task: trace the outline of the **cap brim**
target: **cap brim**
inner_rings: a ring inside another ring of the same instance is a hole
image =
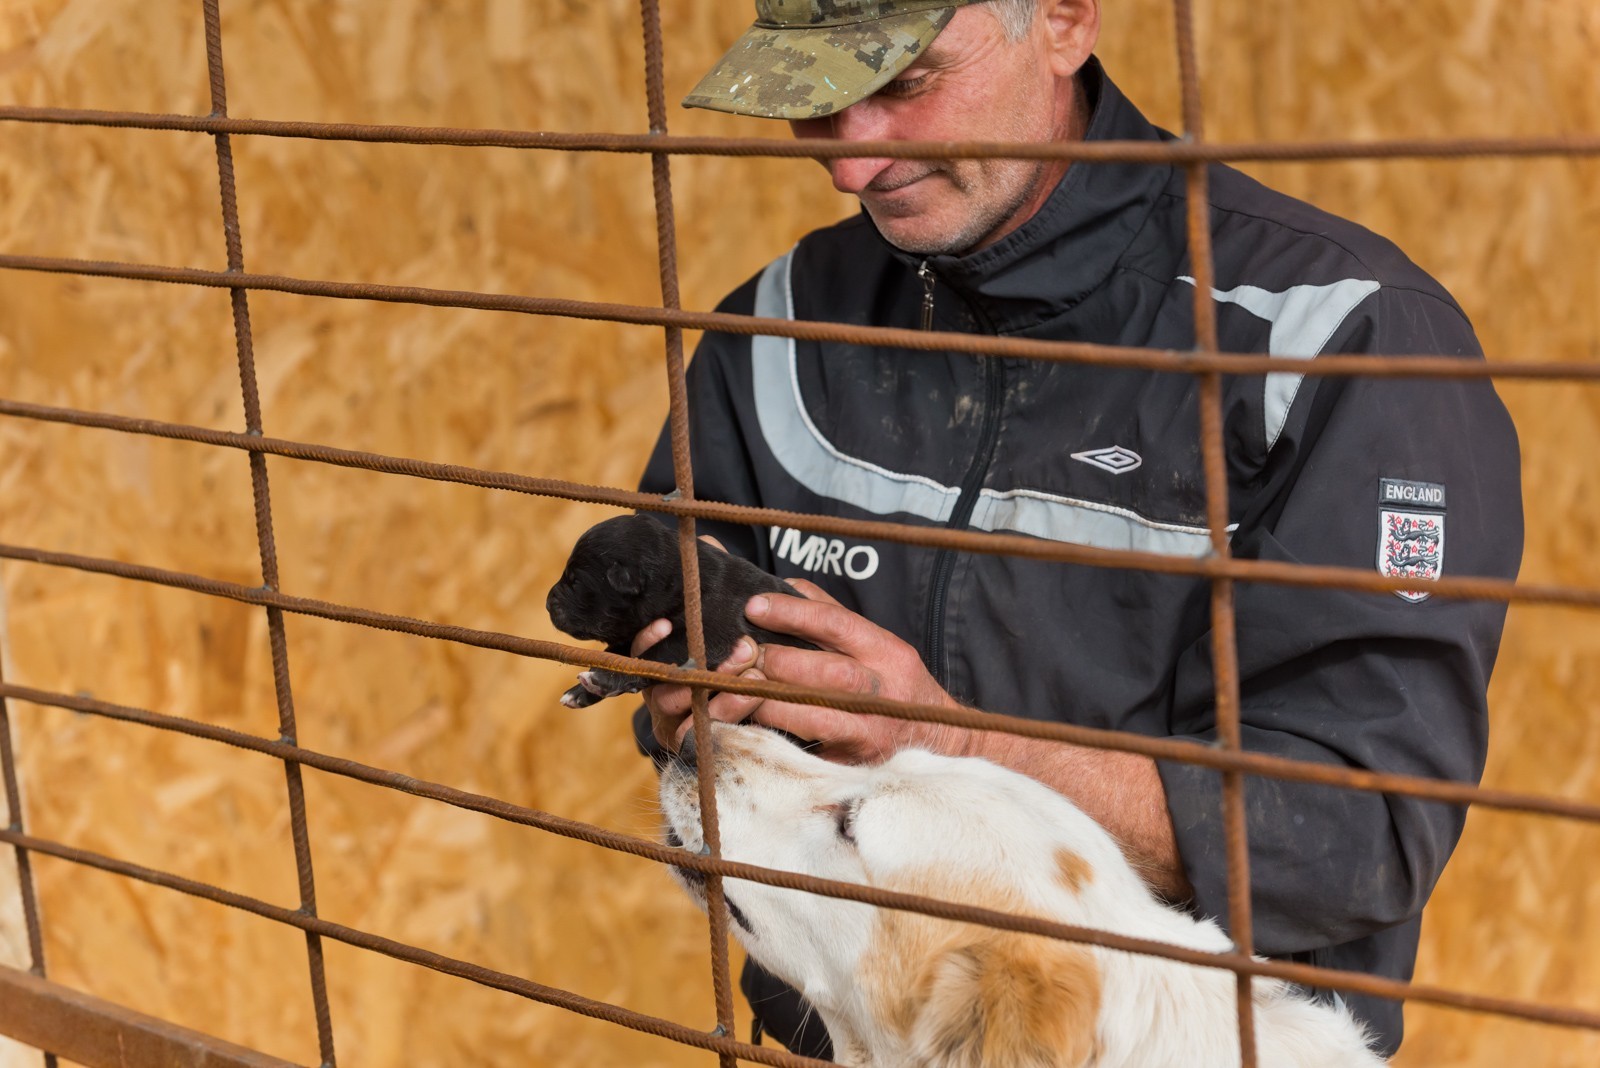
[[[682,101],[683,107],[695,107],[765,118],[802,119],[826,116],[868,97],[910,65],[950,21],[954,7],[912,12],[849,25],[799,28],[772,28],[756,25],[746,32]]]

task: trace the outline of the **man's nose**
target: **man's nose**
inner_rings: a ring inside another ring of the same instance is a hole
[[[845,142],[889,139],[892,135],[886,112],[869,98],[824,118],[794,122],[794,132],[800,137],[829,139]],[[838,191],[858,195],[883,171],[893,163],[893,159],[878,157],[840,158],[823,161]]]

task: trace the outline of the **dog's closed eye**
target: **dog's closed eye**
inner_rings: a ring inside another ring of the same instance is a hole
[[[827,808],[834,820],[839,837],[855,846],[856,843],[855,832],[855,821],[860,802],[855,800],[839,802]]]

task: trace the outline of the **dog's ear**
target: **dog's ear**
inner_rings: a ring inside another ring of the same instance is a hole
[[[621,561],[613,561],[607,569],[607,580],[610,586],[618,592],[635,596],[642,593],[644,587],[643,572],[638,566]]]
[[[992,931],[980,940],[951,950],[937,963],[922,985],[927,993],[912,1029],[912,1047],[920,1062],[934,1068],[1074,1068],[1091,1063],[1098,1050],[1097,1025],[1100,997],[1099,974],[1091,951],[1085,947],[1028,935]]]

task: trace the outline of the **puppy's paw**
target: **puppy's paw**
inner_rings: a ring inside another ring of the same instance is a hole
[[[582,671],[578,677],[578,684],[564,693],[561,699],[563,705],[570,708],[586,707],[606,698],[623,694],[639,692],[651,684],[651,680],[600,669]]]
[[[575,686],[564,692],[560,699],[560,703],[564,706],[572,709],[587,707],[598,702],[605,695],[598,695],[583,685],[580,680],[580,685]]]
[[[579,673],[579,683],[600,698],[638,692],[652,684],[651,680],[640,677],[599,669]]]

